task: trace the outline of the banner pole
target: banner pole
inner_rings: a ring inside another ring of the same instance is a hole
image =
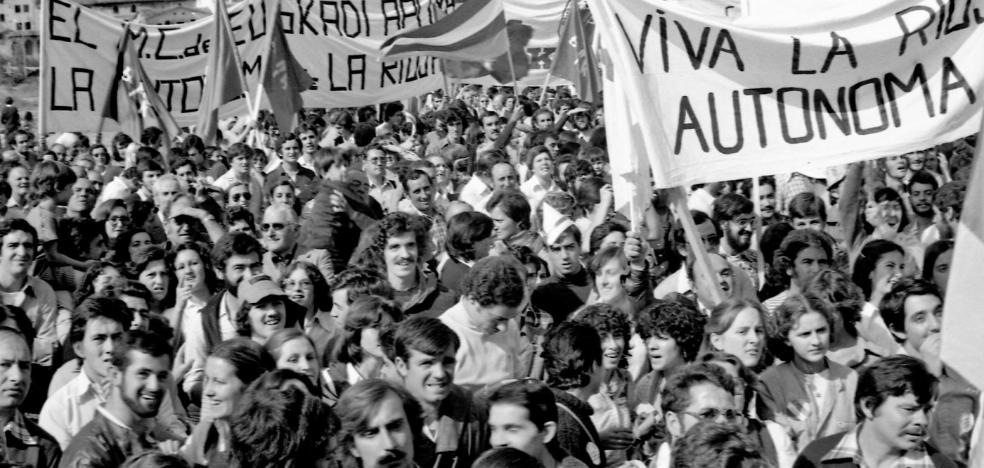
[[[669,190],[671,201],[671,206],[675,208],[676,216],[681,222],[689,247],[688,252],[694,256],[695,275],[701,275],[708,279],[713,286],[711,300],[715,302],[711,307],[723,302],[723,293],[711,267],[709,256],[703,244],[703,240],[697,230],[696,224],[687,205],[686,194],[681,186],[677,186]],[[690,279],[696,282],[696,277]]]
[[[447,72],[446,63],[445,59],[440,59],[442,74],[443,89],[445,93],[445,100],[451,100],[451,91],[448,79]]]
[[[40,37],[39,72],[39,91],[37,131],[38,139],[41,145],[44,145],[45,136],[47,132],[47,125],[48,115],[46,110],[50,107],[48,103],[51,97],[48,93],[53,92],[46,85],[46,80],[48,77],[48,57],[47,53],[48,41],[47,35],[48,33],[48,16],[50,13],[48,4],[49,0],[41,0],[40,25],[39,29]]]
[[[752,246],[758,246],[760,242],[763,230],[761,207],[761,194],[760,177],[756,176],[752,178],[752,199],[754,206],[754,212],[756,215],[755,227],[753,231]],[[762,253],[759,247],[757,258],[757,273],[758,289],[760,290],[764,283],[766,267]]]
[[[515,95],[518,103],[519,92],[518,91],[518,85],[512,56],[511,45],[508,41],[508,36],[507,39],[507,58],[509,65],[512,81],[514,93],[514,97]]]

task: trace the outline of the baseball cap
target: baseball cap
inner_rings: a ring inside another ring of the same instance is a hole
[[[252,304],[256,304],[261,302],[268,297],[286,298],[284,291],[267,275],[259,275],[254,277],[241,281],[238,287],[238,292],[237,296],[246,303]]]

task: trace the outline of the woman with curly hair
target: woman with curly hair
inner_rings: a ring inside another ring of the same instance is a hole
[[[772,276],[775,283],[786,285],[786,290],[764,301],[763,305],[770,316],[777,307],[791,294],[799,292],[809,279],[821,270],[828,267],[833,257],[833,244],[829,235],[812,229],[799,229],[791,232],[783,239],[779,249],[774,255],[772,267],[768,274]]]
[[[364,296],[353,302],[345,319],[344,337],[335,348],[332,361],[329,368],[323,370],[321,374],[328,396],[336,399],[343,391],[359,381],[379,377],[386,360],[383,350],[381,336],[387,327],[402,320],[403,314],[396,302],[375,296]]]

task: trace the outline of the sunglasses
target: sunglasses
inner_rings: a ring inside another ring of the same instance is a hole
[[[276,231],[281,231],[285,229],[286,225],[282,223],[264,223],[260,225],[261,229],[261,232],[268,232],[271,228]]]
[[[247,193],[244,193],[240,194],[234,194],[229,198],[233,201],[237,201],[241,200],[248,201],[251,199],[251,194]]]

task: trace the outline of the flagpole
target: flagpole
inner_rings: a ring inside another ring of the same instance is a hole
[[[515,72],[511,50],[511,45],[509,42],[507,37],[507,57],[509,64],[510,71],[513,85],[514,93],[514,97],[515,95],[518,103],[518,98],[519,94],[518,89],[518,85]]]
[[[48,13],[47,0],[41,0],[41,18],[39,31],[40,35],[39,76],[39,83],[38,124],[37,132],[39,141],[42,146],[43,151],[44,139],[47,129],[47,117],[48,100],[53,98],[45,92],[49,88],[44,84],[48,74],[47,70],[48,64],[48,56],[46,52],[47,41],[47,25],[46,16]]]
[[[445,94],[445,99],[450,101],[451,97],[451,91],[448,80],[447,74],[446,63],[445,59],[440,59],[442,74],[443,87]]]

